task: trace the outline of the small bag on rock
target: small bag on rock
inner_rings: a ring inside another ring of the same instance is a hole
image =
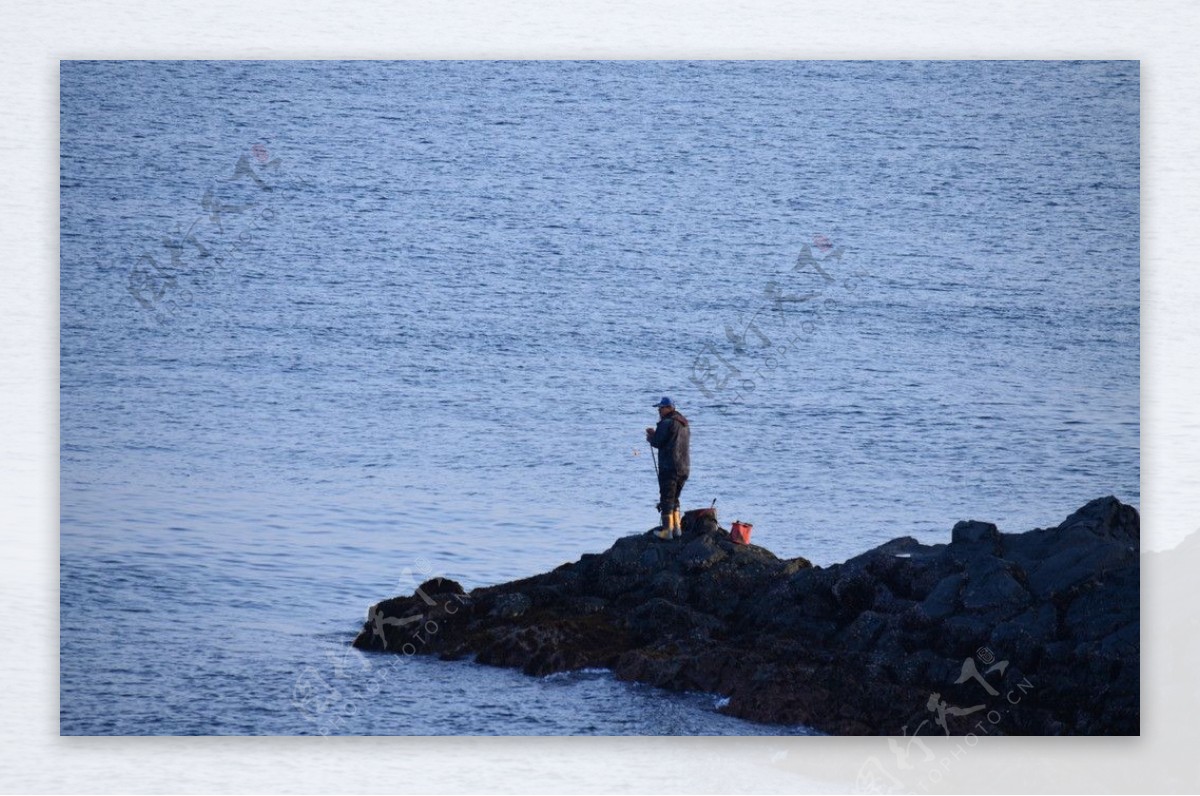
[[[685,533],[700,532],[716,532],[718,525],[715,507],[688,510],[682,515],[681,528]]]

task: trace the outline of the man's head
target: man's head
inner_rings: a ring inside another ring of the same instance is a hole
[[[674,402],[667,396],[663,396],[659,402],[655,404],[658,410],[659,416],[663,417],[675,410]]]

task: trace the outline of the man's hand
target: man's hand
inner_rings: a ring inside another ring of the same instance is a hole
[[[652,437],[654,433],[654,428],[648,426],[645,430],[648,442]]]

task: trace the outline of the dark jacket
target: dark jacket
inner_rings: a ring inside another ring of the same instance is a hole
[[[685,477],[690,473],[690,459],[689,448],[690,434],[688,420],[677,411],[672,411],[660,420],[650,440],[652,446],[660,450],[659,465],[662,472],[672,472]]]

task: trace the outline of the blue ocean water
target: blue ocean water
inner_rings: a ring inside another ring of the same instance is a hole
[[[807,732],[748,724],[718,714],[713,695],[668,695],[593,671],[538,679],[475,665],[347,651],[369,604],[439,574],[473,587],[542,572],[656,522],[654,469],[642,434],[660,394],[672,395],[692,421],[693,471],[683,502],[754,523],[754,540],[780,554],[831,564],[899,535],[942,542],[957,519],[989,519],[1010,532],[1055,524],[1088,499],[1107,494],[1139,504],[1139,79],[1137,62],[63,62],[61,69],[61,733],[66,734],[693,734]]]

